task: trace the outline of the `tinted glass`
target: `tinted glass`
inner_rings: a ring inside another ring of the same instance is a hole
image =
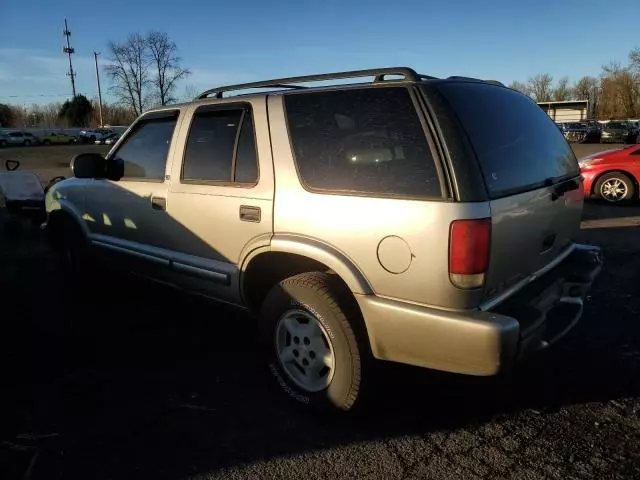
[[[255,183],[258,178],[258,162],[255,143],[254,130],[251,112],[247,111],[244,116],[237,148],[235,168],[235,181],[241,183]]]
[[[437,86],[455,111],[472,144],[478,158],[490,197],[495,198],[540,187],[548,180],[577,175],[579,171],[576,159],[569,145],[546,113],[528,97],[512,90],[482,83],[444,82]]]
[[[225,182],[232,182],[232,163],[234,147],[242,113],[242,110],[235,110],[211,111],[203,110],[195,113],[188,136],[184,159],[182,178],[186,180],[220,181]]]
[[[300,177],[309,188],[348,193],[362,193],[387,195],[441,197],[441,190],[435,165],[422,127],[407,90],[403,88],[368,88],[342,91],[331,91],[303,94],[294,94],[285,96],[288,125]]]
[[[176,116],[142,121],[113,156],[124,160],[124,178],[164,180],[167,156],[176,122]]]

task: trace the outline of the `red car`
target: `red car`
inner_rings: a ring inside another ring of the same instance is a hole
[[[611,203],[623,203],[638,199],[640,172],[640,145],[632,145],[624,148],[602,151],[580,159],[579,164],[584,182],[585,197],[600,198]]]

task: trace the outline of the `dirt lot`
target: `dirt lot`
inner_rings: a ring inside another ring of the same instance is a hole
[[[246,478],[400,478],[640,479],[640,288],[637,280],[640,267],[640,205],[616,208],[589,203],[585,212],[581,240],[604,246],[607,266],[591,293],[583,320],[564,343],[521,368],[516,374],[498,378],[461,378],[395,365],[384,366],[385,386],[364,412],[348,418],[334,419],[309,416],[292,405],[276,388],[256,354],[250,321],[229,308],[122,277],[110,277],[100,305],[75,297],[64,284],[47,249],[34,233],[13,241],[0,237],[0,366],[0,479]],[[45,181],[82,147],[44,147],[24,152],[19,148],[0,152],[0,157],[24,159],[24,167],[42,170]]]

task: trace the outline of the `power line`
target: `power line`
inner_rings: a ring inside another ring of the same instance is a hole
[[[14,95],[0,95],[0,98],[23,98],[44,97],[63,97],[68,95],[68,93],[64,92],[66,93],[44,94],[36,94]]]

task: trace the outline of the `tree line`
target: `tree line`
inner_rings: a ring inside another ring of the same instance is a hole
[[[174,103],[179,100],[176,93],[179,83],[191,76],[191,71],[181,66],[182,59],[178,54],[178,47],[165,32],[153,30],[144,35],[137,33],[130,34],[123,42],[110,41],[108,45],[109,59],[104,69],[108,83],[108,90],[116,101],[102,104],[103,123],[113,125],[126,125],[130,123],[147,108]],[[64,127],[93,127],[100,126],[98,98],[89,99],[82,94],[70,100],[42,105],[36,104],[27,107],[0,103],[0,127],[26,128],[31,127],[47,128]],[[185,95],[193,97],[193,87],[186,86]]]
[[[526,82],[516,81],[512,82],[509,87],[520,91],[530,96],[537,102],[580,100],[588,100],[590,106],[589,117],[593,119],[604,120],[640,118],[640,48],[636,47],[629,52],[627,63],[613,62],[603,66],[599,77],[585,76],[572,83],[567,76],[561,77],[555,83],[553,77],[547,73],[542,73],[529,78]]]

